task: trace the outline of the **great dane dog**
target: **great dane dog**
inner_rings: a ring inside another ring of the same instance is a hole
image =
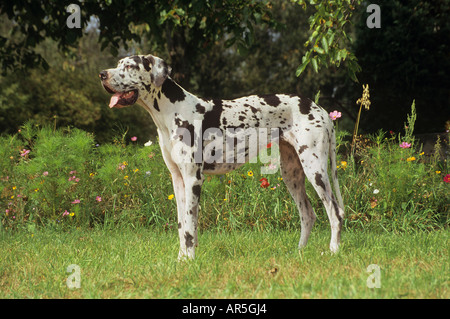
[[[270,140],[279,147],[281,172],[284,181],[299,210],[301,218],[301,233],[299,247],[305,247],[316,217],[305,191],[305,176],[310,181],[325,207],[331,226],[330,250],[334,252],[338,251],[342,224],[344,216],[344,207],[338,184],[336,162],[336,147],[334,126],[326,111],[307,98],[299,96],[282,94],[266,95],[253,95],[232,100],[204,99],[191,94],[181,87],[169,76],[170,68],[163,59],[150,55],[135,55],[121,59],[116,68],[108,69],[100,72],[99,76],[106,91],[112,94],[109,108],[120,108],[137,103],[149,112],[157,127],[162,155],[171,174],[177,206],[179,238],[180,242],[179,259],[193,259],[195,255],[195,248],[198,244],[197,235],[198,205],[205,174],[224,174],[237,168],[267,145],[267,140],[258,135],[256,140],[250,141],[248,132],[262,131],[268,134],[268,129],[279,134]],[[331,163],[331,172],[336,198],[333,193],[328,175],[328,158]]]

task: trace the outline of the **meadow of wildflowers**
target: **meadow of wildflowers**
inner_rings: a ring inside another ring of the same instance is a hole
[[[114,143],[97,145],[93,135],[77,129],[70,128],[57,130],[26,123],[16,135],[5,135],[0,137],[0,229],[7,230],[48,226],[64,228],[129,225],[152,225],[166,230],[176,226],[176,202],[174,198],[170,174],[164,163],[157,143],[147,143],[145,147],[137,144],[138,137],[116,138]],[[434,229],[448,227],[450,177],[447,160],[437,154],[424,154],[414,139],[412,129],[415,123],[408,123],[404,134],[380,132],[376,134],[356,137],[355,153],[349,152],[350,144],[346,139],[350,134],[338,131],[338,173],[346,211],[345,226],[402,231],[414,229]],[[282,180],[277,161],[269,164],[253,163],[226,175],[206,177],[200,203],[200,226],[204,229],[213,227],[227,230],[242,229],[299,229],[300,222],[297,210]],[[326,214],[312,187],[307,182],[307,193],[318,218],[317,225],[328,225]],[[337,122],[342,114],[337,111],[330,113],[330,118]]]

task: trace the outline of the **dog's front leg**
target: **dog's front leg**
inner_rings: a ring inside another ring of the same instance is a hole
[[[181,231],[179,232],[180,238],[180,246],[179,259],[187,258],[192,259],[195,257],[195,247],[198,243],[197,231],[198,219],[198,210],[199,202],[203,180],[203,175],[201,171],[201,165],[193,164],[185,166],[182,172],[185,189],[185,207],[183,216],[181,221]]]

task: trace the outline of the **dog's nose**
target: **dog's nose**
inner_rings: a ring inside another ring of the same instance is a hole
[[[108,77],[108,72],[106,71],[101,71],[99,74],[99,76],[102,81],[107,79]]]

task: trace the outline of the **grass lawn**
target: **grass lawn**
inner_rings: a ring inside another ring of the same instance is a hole
[[[306,248],[299,253],[297,247],[299,232],[280,231],[276,232],[230,232],[208,231],[199,235],[200,244],[195,261],[181,263],[177,262],[178,242],[176,230],[167,232],[140,228],[113,230],[77,230],[66,232],[44,229],[34,233],[22,232],[0,234],[0,298],[243,298],[446,298],[450,298],[449,287],[449,232],[445,230],[433,232],[415,232],[403,234],[343,231],[341,251],[334,255],[328,253],[329,230],[315,229]],[[72,274],[66,271],[70,264],[78,264],[80,271],[80,289],[69,289],[65,281]],[[380,288],[368,288],[367,281],[371,273],[367,272],[367,267],[372,264],[379,266],[379,278]]]

